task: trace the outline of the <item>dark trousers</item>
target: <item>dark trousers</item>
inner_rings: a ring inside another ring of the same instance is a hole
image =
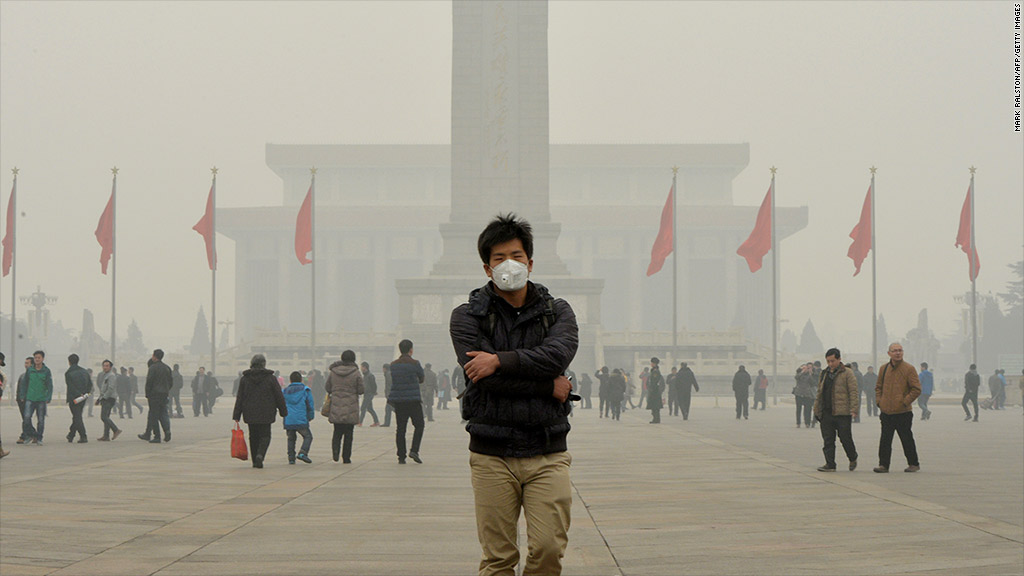
[[[183,416],[183,412],[182,407],[180,400],[180,391],[174,391],[170,397],[173,401],[174,409],[179,417]],[[168,405],[168,412],[170,413],[172,409],[171,403],[169,400]]]
[[[424,412],[427,420],[429,421],[433,421],[433,411],[432,400],[430,401],[422,402],[422,412]]]
[[[927,419],[930,413],[928,409],[928,402],[931,395],[921,394],[918,398],[918,404],[922,411],[922,419]]]
[[[913,411],[903,413],[891,415],[884,413],[880,413],[881,429],[881,434],[879,448],[879,465],[886,468],[890,467],[893,433],[898,433],[909,466],[919,466],[918,456],[912,430]]]
[[[406,430],[410,418],[414,427],[414,432],[410,452],[418,453],[423,435],[424,428],[423,405],[419,402],[400,402],[393,405],[396,421],[396,441],[397,455],[400,460],[404,460],[407,454],[406,449]]]
[[[677,413],[681,411],[684,420],[687,420],[689,415],[691,400],[691,393],[687,392],[680,392],[675,407]]]
[[[136,399],[137,395],[138,394],[133,392],[130,397],[130,401],[138,410],[140,414],[143,412],[143,407]]]
[[[374,424],[379,424],[379,418],[373,407],[373,395],[364,395],[360,410],[360,415],[359,422],[362,423],[365,416],[368,412],[372,416]]]
[[[287,438],[287,442],[288,458],[290,462],[294,462],[296,455],[295,447],[298,434],[304,438],[298,453],[308,455],[313,438],[310,428],[307,425],[305,428],[296,430],[290,429],[286,430]]]
[[[581,409],[592,409],[591,397],[590,397],[589,392],[587,395],[583,395],[581,401]]]
[[[114,424],[110,417],[111,413],[117,402],[118,401],[114,398],[101,400],[101,419],[104,425],[104,429],[103,438],[110,438],[110,431],[119,432],[119,428]]]
[[[599,397],[599,417],[608,417],[610,410],[610,403],[607,399],[603,397]]]
[[[875,395],[873,390],[863,390],[864,400],[861,405],[867,409],[865,411],[868,416],[878,416],[879,410],[876,401]]]
[[[119,417],[123,418],[126,411],[129,419],[133,417],[132,403],[130,401],[128,396],[118,396],[118,409]]]
[[[660,408],[653,408],[652,410],[651,408],[652,416],[652,423],[659,423],[661,422],[660,417]]]
[[[849,461],[856,461],[858,457],[852,435],[851,423],[853,418],[849,415],[833,415],[823,414],[821,420],[821,434],[824,442],[823,451],[827,467],[836,468],[835,455],[837,434]]]
[[[739,419],[742,415],[744,418],[748,418],[749,400],[749,395],[744,393],[735,392],[736,408],[736,418]]]
[[[607,404],[611,411],[611,417],[616,420],[620,420],[621,410],[622,412],[622,401],[612,401],[608,400]]]
[[[394,409],[390,403],[386,403],[385,412],[384,422],[383,426],[387,427],[391,425],[392,414],[394,411]]]
[[[72,401],[68,403],[72,418],[72,420],[67,437],[71,441],[77,432],[80,439],[86,439],[87,435],[82,417],[83,411],[88,400],[83,401],[83,402],[76,404]]]
[[[254,467],[258,462],[261,466],[265,458],[271,439],[271,424],[262,424],[248,423],[249,434],[250,452]]]
[[[193,395],[193,403],[192,405],[195,418],[200,415],[200,410],[207,417],[210,413],[210,405],[206,394],[198,393]]]
[[[340,455],[345,463],[350,462],[354,430],[354,424],[345,424],[335,423],[332,440],[332,452],[334,461],[338,461]],[[404,445],[404,435],[402,439]],[[399,420],[401,429],[401,420]],[[414,443],[415,447],[419,445]]]
[[[766,389],[756,389],[754,399],[753,409],[757,410],[759,402],[763,411],[766,407]]]
[[[974,411],[974,419],[978,419],[978,395],[977,391],[971,392],[967,391],[963,396],[961,404],[967,416],[971,416],[968,406],[969,401],[973,403]]]
[[[801,414],[803,417],[803,422],[805,426],[809,426],[811,422],[811,415],[814,399],[795,396],[796,408],[796,423],[799,427],[801,423]]]
[[[667,396],[667,407],[669,415],[673,415],[676,406],[678,402],[678,394],[674,386],[668,388]]]
[[[147,417],[147,428],[144,434],[148,438],[152,432],[153,438],[160,439],[160,428],[162,427],[165,439],[170,438],[170,421],[166,409],[168,399],[165,395],[164,397],[158,397],[148,398],[149,410]]]

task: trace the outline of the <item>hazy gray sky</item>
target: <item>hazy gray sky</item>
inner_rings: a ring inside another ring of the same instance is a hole
[[[870,269],[855,278],[846,252],[870,178],[868,167],[877,165],[878,304],[892,334],[903,336],[925,306],[939,335],[952,331],[960,314],[951,296],[969,289],[966,256],[954,247],[959,212],[969,180],[968,166],[977,165],[977,240],[982,264],[979,292],[1001,292],[1010,278],[1007,263],[1021,259],[1024,242],[1024,139],[1013,131],[1013,2],[884,3],[580,2],[550,3],[550,120],[552,142],[610,143],[750,142],[751,164],[733,183],[737,204],[758,205],[767,187],[770,166],[777,166],[778,205],[809,205],[811,225],[781,244],[781,314],[797,333],[809,316],[841,346],[857,348],[870,340]],[[181,346],[190,338],[196,307],[209,304],[209,280],[201,238],[190,228],[202,215],[212,165],[219,166],[218,190],[220,206],[280,204],[281,182],[265,165],[264,143],[448,143],[450,136],[451,6],[448,2],[0,2],[0,162],[4,210],[10,189],[10,167],[19,166],[19,295],[38,285],[60,297],[54,314],[79,330],[82,307],[94,310],[102,335],[110,304],[108,278],[100,275],[93,229],[110,191],[110,166],[119,166],[119,332],[134,316],[152,345]],[[219,318],[233,317],[233,254],[229,240],[220,241]],[[0,311],[10,313],[10,277],[0,282]],[[665,188],[650,191],[662,200],[671,180],[667,173]]]

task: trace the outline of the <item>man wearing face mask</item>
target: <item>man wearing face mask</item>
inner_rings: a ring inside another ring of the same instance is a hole
[[[478,532],[483,553],[479,574],[510,574],[518,563],[517,524],[520,508],[525,510],[529,553],[523,574],[561,574],[561,560],[567,545],[572,497],[569,473],[571,461],[566,442],[569,426],[571,382],[563,375],[578,349],[578,327],[572,308],[563,300],[553,298],[545,287],[527,280],[532,269],[533,239],[530,224],[511,214],[492,220],[478,238],[478,251],[490,282],[470,294],[469,301],[453,310],[449,328],[459,363],[465,371],[467,385],[461,410],[470,436],[470,463]]]

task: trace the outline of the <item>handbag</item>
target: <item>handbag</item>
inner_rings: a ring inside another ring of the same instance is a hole
[[[244,431],[240,428],[239,424],[235,421],[235,427],[232,431],[231,448],[231,457],[239,459],[244,461],[248,459],[248,451],[244,435]]]
[[[331,399],[330,393],[325,394],[325,399],[321,411],[321,416],[328,417],[330,413]]]

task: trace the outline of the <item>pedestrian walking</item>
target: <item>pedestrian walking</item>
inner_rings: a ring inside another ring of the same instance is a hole
[[[170,367],[163,363],[164,352],[160,349],[155,349],[148,363],[148,370],[144,387],[144,392],[149,405],[146,431],[139,435],[140,439],[156,444],[160,443],[160,429],[163,428],[163,442],[170,442],[171,438],[170,420],[166,408],[170,391],[173,385],[173,379]]]
[[[437,393],[438,385],[437,374],[432,370],[430,362],[424,365],[424,378],[420,385],[420,394],[423,406],[423,411],[426,417],[427,421],[433,422],[433,403]]]
[[[744,365],[740,365],[732,380],[732,385],[736,402],[736,419],[740,419],[741,415],[744,419],[748,419],[749,401],[749,392],[752,382],[749,374],[746,370]]]
[[[122,366],[116,381],[117,385],[118,405],[119,416],[122,420],[126,411],[129,419],[133,419],[133,405],[131,401],[131,382],[129,378],[127,368]]]
[[[660,360],[656,357],[652,357],[650,361],[651,364],[646,381],[646,385],[648,393],[647,398],[647,407],[652,413],[652,417],[651,424],[658,424],[661,422],[660,417],[660,411],[663,406],[663,395],[665,388],[665,381],[659,369]]]
[[[25,357],[24,364],[24,372],[19,376],[17,380],[15,396],[18,409],[19,418],[23,418],[25,411],[26,398],[28,383],[28,369],[33,363],[33,356]],[[25,444],[26,438],[23,427],[16,444]]]
[[[355,425],[359,420],[359,395],[364,394],[364,383],[362,375],[356,363],[356,356],[353,350],[345,350],[341,355],[341,360],[329,366],[325,389],[330,398],[330,408],[328,419],[334,426],[332,441],[332,453],[334,462],[338,462],[340,456],[345,464],[350,463],[354,430]]]
[[[103,369],[97,377],[97,396],[95,403],[101,406],[101,420],[104,425],[104,432],[98,441],[111,441],[116,439],[122,432],[111,419],[111,414],[117,403],[117,376],[109,359],[102,362]]]
[[[912,430],[913,411],[911,406],[921,392],[921,385],[916,371],[911,364],[903,361],[904,350],[900,343],[891,343],[888,350],[890,362],[880,368],[876,388],[876,402],[880,408],[881,434],[879,448],[879,466],[873,469],[879,473],[888,473],[891,459],[891,448],[894,432],[899,435],[908,464],[904,472],[916,472],[921,469]]]
[[[0,401],[2,398],[7,385],[7,377],[4,371],[0,369]],[[0,459],[10,454],[9,451],[4,450],[2,444],[2,439],[0,439]],[[5,355],[0,351],[0,367],[5,367]]]
[[[925,362],[920,364],[921,370],[919,377],[921,388],[921,393],[918,399],[918,404],[922,411],[921,420],[930,420],[931,412],[928,408],[928,402],[933,393],[934,387],[934,379],[933,374],[929,369],[928,364]]]
[[[810,363],[806,363],[797,370],[795,378],[796,383],[793,389],[793,394],[795,398],[796,410],[796,425],[798,429],[801,425],[801,415],[803,418],[804,427],[811,428],[811,416],[814,400],[816,396],[816,381],[813,374],[813,365]]]
[[[198,417],[201,412],[204,417],[208,417],[210,413],[210,406],[208,394],[212,387],[211,378],[206,372],[205,367],[200,366],[191,383],[192,397],[192,405],[194,417]]]
[[[579,391],[581,398],[581,409],[592,409],[592,404],[591,400],[592,392],[592,380],[587,372],[585,372],[580,375]]]
[[[407,456],[419,464],[423,463],[419,453],[424,432],[423,403],[421,397],[421,385],[424,380],[424,371],[419,362],[413,358],[413,341],[405,339],[399,342],[400,357],[390,363],[391,388],[388,397],[388,404],[393,407],[396,421],[396,449],[399,464],[405,464]],[[410,451],[406,452],[406,428],[411,419],[414,430]]]
[[[604,366],[595,373],[595,378],[597,378],[599,383],[599,418],[608,417],[610,410],[610,403],[608,399],[609,391],[609,368]]]
[[[394,409],[390,402],[387,401],[390,396],[392,381],[389,362],[382,365],[382,373],[385,383],[384,393],[385,401],[385,413],[383,427],[390,427],[392,415]]]
[[[141,415],[143,411],[143,407],[136,399],[139,392],[138,380],[138,376],[135,374],[134,367],[128,367],[128,375],[130,386],[130,393],[129,400],[135,407]]]
[[[27,380],[25,404],[25,409],[23,413],[23,432],[26,438],[26,442],[37,445],[42,445],[47,407],[52,398],[53,390],[53,383],[51,371],[44,363],[45,351],[38,350],[33,353],[33,364],[28,368],[26,376]],[[32,415],[36,415],[36,423],[33,427]]]
[[[373,400],[377,393],[377,386],[375,377],[370,370],[368,362],[362,362],[360,366],[364,384],[364,394],[359,416],[359,426],[361,426],[364,418],[368,412],[373,418],[373,424],[369,427],[376,427],[380,426],[378,416],[373,407]]]
[[[852,435],[852,417],[859,412],[860,392],[856,379],[851,369],[841,363],[841,355],[838,348],[831,348],[826,353],[827,368],[821,374],[813,407],[814,416],[821,424],[825,465],[817,469],[822,472],[835,472],[837,467],[835,456],[835,443],[838,436],[849,461],[849,470],[854,471],[857,466],[858,455]]]
[[[962,399],[961,405],[965,412],[965,421],[971,420],[971,414],[967,405],[969,401],[973,404],[974,412],[973,421],[978,422],[979,411],[978,396],[981,380],[975,364],[971,364],[967,373],[965,373],[964,382],[965,393]]]
[[[450,318],[450,334],[460,364],[465,369],[468,385],[463,409],[470,438],[470,464],[478,534],[482,552],[479,568],[480,575],[512,574],[519,561],[518,519],[524,511],[529,552],[522,574],[560,575],[567,545],[573,491],[569,473],[571,457],[567,450],[572,384],[565,374],[578,349],[578,327],[572,308],[564,300],[553,298],[545,287],[528,281],[533,262],[533,238],[529,223],[510,214],[491,221],[478,238],[477,248],[490,282],[472,292],[467,303],[455,308]]]
[[[265,457],[271,441],[271,427],[276,419],[275,411],[283,418],[287,416],[288,411],[280,384],[272,371],[266,368],[266,358],[261,354],[257,354],[252,357],[249,369],[243,372],[235,402],[232,418],[237,425],[243,418],[248,426],[251,459],[253,468],[263,468]]]
[[[297,459],[307,463],[313,463],[308,455],[310,450],[313,437],[309,424],[315,417],[315,406],[311,389],[302,382],[302,374],[294,370],[290,375],[290,385],[283,391],[286,407],[286,414],[284,418],[284,427],[287,438],[287,453],[289,464],[294,465]],[[297,436],[302,436],[303,441],[296,455],[296,446]]]
[[[71,413],[72,421],[66,438],[69,443],[73,442],[77,433],[80,443],[88,443],[87,435],[82,416],[85,407],[89,399],[89,395],[92,390],[92,381],[87,371],[79,365],[79,356],[71,353],[68,357],[69,369],[65,372],[66,394],[66,402]]]
[[[680,365],[679,375],[677,377],[678,400],[676,404],[676,409],[681,411],[684,421],[688,419],[691,403],[691,394],[693,390],[699,392],[699,386],[694,373],[689,367],[687,362],[682,362]]]
[[[764,369],[758,369],[758,375],[755,377],[753,386],[755,395],[754,398],[753,410],[757,410],[759,402],[761,406],[760,410],[764,411],[766,407],[766,395],[769,382],[763,370]]]
[[[862,406],[867,416],[878,417],[878,408],[875,402],[874,386],[877,381],[877,375],[874,366],[869,366],[862,379],[862,391],[864,395],[864,399]]]
[[[615,368],[608,379],[607,404],[610,410],[610,417],[616,421],[620,420],[627,388],[627,384],[622,369]]]
[[[179,364],[174,364],[172,370],[172,387],[170,393],[170,398],[168,402],[168,412],[170,416],[174,410],[172,417],[179,418],[184,418],[183,412],[180,400],[180,394],[183,387],[183,376],[180,372],[180,368]],[[173,400],[173,406],[171,400]]]

